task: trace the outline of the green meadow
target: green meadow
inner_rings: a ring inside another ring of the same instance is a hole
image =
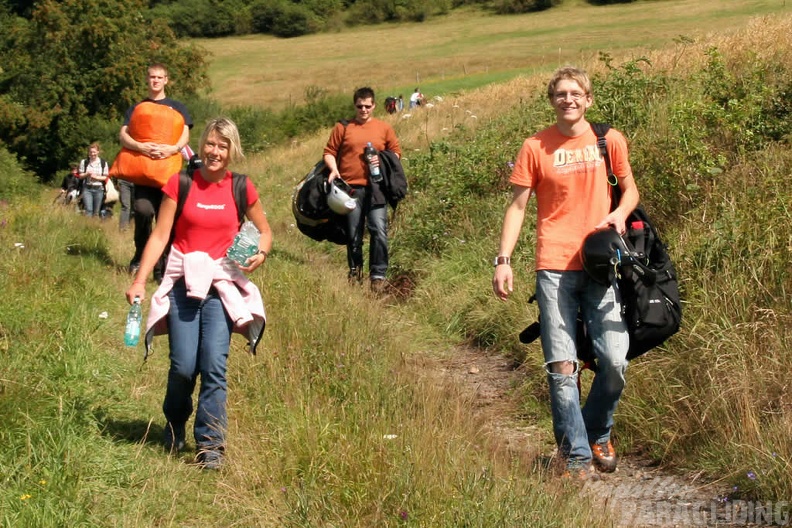
[[[729,500],[784,501],[792,494],[792,409],[789,384],[792,233],[791,184],[792,5],[779,1],[669,0],[597,8],[574,2],[537,14],[502,18],[467,10],[421,24],[386,25],[286,40],[252,37],[201,42],[212,54],[212,95],[223,105],[283,108],[300,103],[309,85],[349,95],[356,86],[370,83],[379,93],[410,93],[417,83],[434,104],[402,116],[377,115],[392,122],[402,142],[411,192],[392,217],[392,292],[382,299],[347,283],[344,247],[307,240],[294,226],[290,200],[294,186],[320,157],[329,129],[250,155],[235,168],[253,177],[274,231],[274,249],[266,264],[252,275],[265,299],[269,323],[257,356],[246,355],[242,338],[235,335],[229,362],[228,464],[221,472],[203,472],[192,465],[192,452],[169,458],[162,449],[162,404],[168,364],[166,337],[156,338],[154,354],[144,363],[142,349],[122,345],[132,234],[118,232],[116,220],[96,223],[52,203],[56,190],[40,186],[11,159],[0,155],[0,443],[0,525],[10,527],[110,526],[115,527],[617,527],[617,519],[599,502],[560,480],[546,460],[554,454],[540,347],[519,345],[516,335],[537,316],[531,304],[534,221],[530,213],[515,255],[516,290],[509,303],[498,302],[489,290],[502,213],[509,199],[508,166],[525,137],[554,119],[542,91],[550,70],[569,61],[588,68],[596,82],[591,119],[611,122],[627,135],[642,200],[668,243],[681,278],[685,306],[683,329],[665,345],[632,363],[613,435],[620,455],[648,457],[666,472],[692,475],[730,490]],[[501,393],[500,419],[531,432],[525,448],[515,449],[477,409],[478,396],[455,383],[446,370],[463,348],[519,366],[519,376]]]

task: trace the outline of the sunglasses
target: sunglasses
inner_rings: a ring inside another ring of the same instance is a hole
[[[373,105],[369,105],[360,104],[356,105],[355,105],[357,109],[365,109],[367,110],[373,108]]]

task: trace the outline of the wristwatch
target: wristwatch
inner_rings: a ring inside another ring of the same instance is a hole
[[[500,265],[510,265],[510,257],[506,256],[499,256],[495,258],[493,263],[495,267],[499,266]]]
[[[265,250],[261,249],[262,250],[257,250],[259,251],[255,254],[260,254],[264,256],[266,260],[267,256],[268,258],[268,254]]]

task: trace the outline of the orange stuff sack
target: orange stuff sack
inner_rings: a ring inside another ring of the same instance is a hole
[[[137,141],[160,143],[172,145],[177,144],[182,134],[185,124],[184,118],[179,112],[168,106],[147,101],[138,104],[131,115],[128,127],[128,134]],[[155,160],[142,153],[123,147],[116,157],[110,170],[110,175],[138,184],[162,188],[170,177],[180,171],[182,166],[182,156],[179,152],[167,158]]]

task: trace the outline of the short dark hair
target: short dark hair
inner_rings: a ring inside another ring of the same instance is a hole
[[[357,102],[360,99],[371,99],[373,103],[375,100],[375,94],[373,89],[369,87],[362,87],[355,90],[353,97],[353,103]]]

